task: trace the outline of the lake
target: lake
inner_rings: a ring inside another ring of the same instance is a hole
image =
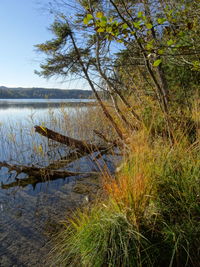
[[[0,169],[0,266],[46,266],[46,257],[50,249],[50,235],[56,231],[59,221],[67,217],[75,207],[87,202],[87,192],[78,190],[81,184],[87,188],[92,187],[94,194],[99,187],[97,176],[92,177],[87,175],[58,179],[51,181],[47,180],[41,183],[31,184],[24,186],[16,186],[16,179],[22,179],[28,177],[24,174],[19,174],[16,178],[16,172],[12,171],[8,173],[8,169],[4,167]],[[42,125],[66,135],[82,139],[83,138],[88,141],[92,139],[93,133],[87,124],[87,119],[90,120],[88,114],[92,108],[95,112],[95,106],[86,104],[91,100],[64,100],[28,99],[8,100],[0,100],[0,162],[4,161],[13,164],[20,165],[44,167],[51,163],[55,160],[59,160],[70,152],[69,148],[55,142],[50,141],[34,132],[34,125]],[[67,166],[67,170],[80,171],[98,171],[101,164],[105,164],[106,159],[101,159],[97,164],[90,158],[85,157],[72,163]],[[107,160],[110,170],[114,169],[114,165],[111,160]]]

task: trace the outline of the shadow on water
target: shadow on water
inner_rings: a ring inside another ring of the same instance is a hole
[[[0,168],[0,266],[46,266],[50,264],[45,262],[45,256],[49,251],[50,232],[55,231],[59,221],[65,218],[69,212],[86,201],[87,194],[96,194],[99,189],[99,183],[98,176],[92,176],[82,175],[64,178],[57,178],[53,180],[45,180],[33,184],[25,174],[20,174],[17,179],[21,179],[21,186],[16,179],[16,174],[14,171],[10,172],[5,168]],[[57,128],[66,133],[66,130],[63,125],[63,120],[75,116],[78,109],[77,106],[65,107],[64,112],[59,121],[59,111],[55,107],[51,109],[51,119],[47,119],[47,113],[46,106],[42,107],[43,103],[34,103],[35,110],[34,117],[30,121],[25,118],[32,116],[32,112],[30,103],[23,103],[22,106],[18,105],[18,112],[16,112],[16,106],[13,108],[12,104],[7,103],[6,109],[2,106],[0,101],[0,162],[4,161],[15,164],[23,164],[30,166],[33,164],[39,167],[44,167],[49,164],[54,160],[58,160],[69,153],[69,149],[60,145],[49,141],[33,132],[32,128],[35,121],[43,123],[45,118],[48,125]],[[67,170],[74,171],[92,172],[97,171],[106,164],[111,171],[116,167],[112,158],[108,158],[100,159],[98,164],[88,157],[84,157],[71,163],[67,166]],[[72,136],[77,136],[79,131],[74,126],[76,122],[71,123],[70,118],[67,122],[67,133]],[[83,115],[87,108],[84,106],[79,113]],[[68,128],[70,124],[74,130],[70,132]],[[55,127],[55,121],[60,124]],[[15,124],[10,125],[10,121]],[[55,116],[52,115],[55,111]]]

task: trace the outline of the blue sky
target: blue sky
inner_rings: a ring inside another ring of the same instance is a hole
[[[82,82],[66,82],[64,83],[60,80],[52,79],[48,81],[34,74],[34,69],[38,70],[43,56],[39,54],[35,51],[34,45],[44,42],[52,37],[51,33],[47,29],[50,25],[53,19],[49,14],[47,10],[48,0],[0,0],[0,75],[0,86],[15,87],[42,87],[53,88],[74,89],[78,88],[85,89],[86,85]]]

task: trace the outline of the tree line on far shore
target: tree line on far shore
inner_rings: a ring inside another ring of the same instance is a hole
[[[5,99],[10,99],[8,98],[15,99],[34,99],[32,98],[39,99],[43,98],[54,99],[69,99],[92,98],[92,91],[88,90],[80,90],[76,89],[68,90],[57,89],[37,88],[13,88],[3,87],[4,86],[0,87],[0,98]]]

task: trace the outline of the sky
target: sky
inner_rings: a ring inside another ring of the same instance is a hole
[[[53,18],[48,11],[48,0],[0,0],[0,86],[13,87],[43,87],[50,88],[73,89],[88,89],[86,85],[83,81],[64,81],[53,78],[47,81],[47,80],[34,74],[34,70],[39,70],[39,66],[42,61],[43,56],[36,51],[34,45],[39,44],[51,39],[53,37],[48,28],[53,20]]]

